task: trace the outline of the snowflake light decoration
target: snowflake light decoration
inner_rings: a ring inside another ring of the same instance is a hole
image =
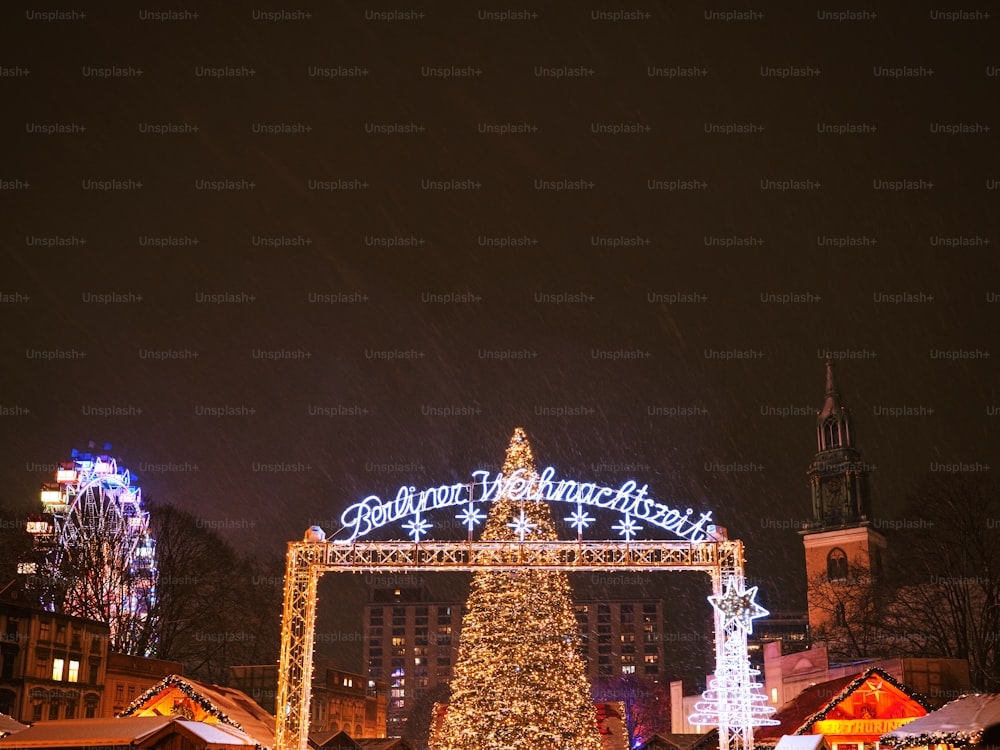
[[[624,537],[626,542],[632,541],[632,539],[641,528],[639,525],[626,514],[625,518],[619,523],[612,526],[612,529],[617,531]]]
[[[582,534],[587,527],[595,521],[595,518],[582,508],[582,506],[578,506],[576,511],[564,520],[569,522],[571,526],[577,530],[578,534]]]
[[[522,508],[519,518],[515,518],[513,522],[507,524],[507,526],[513,529],[519,536],[520,541],[524,541],[525,536],[531,532],[539,524],[531,522]]]
[[[419,542],[421,535],[425,535],[432,525],[418,515],[403,525],[403,529],[407,530],[408,535],[413,537],[415,542]]]
[[[487,515],[471,504],[455,518],[467,527],[470,533],[473,531],[474,527],[487,518]]]

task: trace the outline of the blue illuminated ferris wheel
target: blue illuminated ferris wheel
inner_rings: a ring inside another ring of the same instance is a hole
[[[155,544],[149,532],[149,513],[143,508],[140,487],[133,485],[130,473],[109,456],[74,452],[71,461],[59,464],[54,481],[43,484],[41,495],[42,513],[28,520],[27,530],[34,538],[34,559],[22,565],[22,573],[27,574],[28,587],[47,609],[108,623],[113,649],[129,653],[147,653],[153,648],[149,618],[155,598],[157,576]]]

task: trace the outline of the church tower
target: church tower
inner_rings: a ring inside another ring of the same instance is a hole
[[[881,575],[887,543],[885,537],[872,527],[871,507],[868,478],[872,467],[864,462],[856,445],[856,433],[851,415],[841,401],[832,361],[827,357],[825,399],[817,417],[817,451],[807,472],[810,481],[812,517],[801,532],[805,549],[808,590],[809,623],[814,638],[826,638],[836,631],[857,627],[866,613],[857,611],[860,599],[872,600],[868,593],[874,579]]]

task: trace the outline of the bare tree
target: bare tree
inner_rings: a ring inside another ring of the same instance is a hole
[[[893,642],[887,638],[886,613],[890,590],[887,579],[873,577],[865,560],[858,558],[848,561],[845,569],[832,579],[825,571],[808,582],[809,609],[823,613],[823,622],[812,631],[812,640],[824,642],[833,661],[861,658],[887,656],[893,649]]]
[[[655,734],[670,732],[671,708],[669,689],[664,683],[632,674],[603,678],[594,685],[594,700],[602,702],[619,702],[623,704],[625,714],[623,718],[625,724],[629,747],[636,747],[645,742]]]
[[[918,656],[938,656],[968,659],[972,685],[989,692],[1000,690],[1000,516],[1000,500],[997,483],[983,475],[935,473],[926,478],[908,504],[913,509],[899,541],[894,566],[898,585],[886,624],[888,629],[898,636],[900,654]]]
[[[151,613],[157,636],[156,656],[182,662],[188,675],[219,682],[226,680],[229,665],[271,663],[276,661],[280,636],[282,566],[280,560],[266,561],[240,555],[213,529],[193,515],[169,505],[153,506],[151,516],[159,560],[159,586]]]
[[[898,528],[890,543],[890,561],[886,574],[872,579],[863,560],[851,560],[844,574],[831,581],[825,574],[809,582],[810,607],[826,613],[826,623],[813,631],[813,639],[826,642],[833,659],[893,657],[942,657],[968,660],[970,680],[975,688],[991,692],[1000,690],[1000,498],[996,482],[982,475],[937,473],[926,476],[907,503],[908,513],[899,519]]]

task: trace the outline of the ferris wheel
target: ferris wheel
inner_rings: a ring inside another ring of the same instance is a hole
[[[55,473],[55,482],[44,483],[41,492],[42,513],[29,519],[26,530],[34,536],[34,561],[24,566],[23,572],[28,573],[28,588],[34,591],[45,608],[109,624],[112,648],[128,653],[149,652],[154,645],[147,626],[150,610],[155,601],[157,573],[154,541],[149,534],[149,514],[142,506],[141,489],[133,484],[130,473],[109,456],[74,452],[71,461],[61,463]]]

